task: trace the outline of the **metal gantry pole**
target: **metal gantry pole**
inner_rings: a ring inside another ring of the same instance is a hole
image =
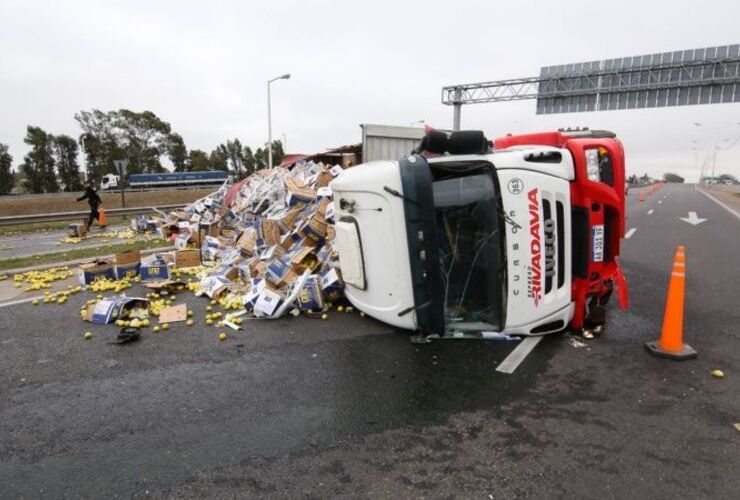
[[[462,89],[458,87],[454,90],[453,113],[453,130],[459,131],[461,126],[461,119],[462,97]]]

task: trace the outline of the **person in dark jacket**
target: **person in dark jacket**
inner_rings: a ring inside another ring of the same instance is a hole
[[[94,220],[99,218],[98,210],[102,200],[94,189],[91,181],[87,181],[84,183],[85,191],[81,197],[77,198],[77,201],[81,201],[87,199],[91,210],[88,218],[87,227],[88,232]],[[101,226],[102,229],[107,226]]]

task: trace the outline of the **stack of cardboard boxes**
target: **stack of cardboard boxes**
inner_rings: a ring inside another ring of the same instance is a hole
[[[302,310],[321,310],[325,301],[341,297],[343,285],[336,255],[332,245],[334,240],[332,192],[328,185],[343,169],[338,166],[328,168],[321,164],[305,162],[297,164],[292,170],[281,168],[259,170],[238,184],[227,183],[214,193],[160,219],[138,220],[131,224],[141,230],[150,230],[153,222],[162,237],[169,239],[178,250],[172,255],[154,255],[141,262],[139,272],[142,280],[169,279],[169,267],[191,267],[203,264],[208,267],[201,277],[200,291],[213,298],[226,294],[239,295],[246,309],[261,317],[278,317],[294,306]],[[195,246],[197,250],[185,249]]]

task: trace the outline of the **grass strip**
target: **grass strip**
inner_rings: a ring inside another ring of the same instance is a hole
[[[169,245],[169,242],[163,239],[151,239],[112,244],[102,244],[97,247],[77,248],[64,251],[19,257],[0,260],[0,270],[5,270],[14,269],[50,263],[63,262],[90,257],[90,258],[113,254],[130,250],[142,250],[165,247]]]

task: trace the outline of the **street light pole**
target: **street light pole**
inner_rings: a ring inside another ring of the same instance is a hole
[[[279,76],[267,81],[267,96],[268,104],[267,102],[268,114],[268,160],[269,168],[273,168],[272,142],[271,121],[271,83],[277,80],[290,78],[290,74],[286,74]]]

